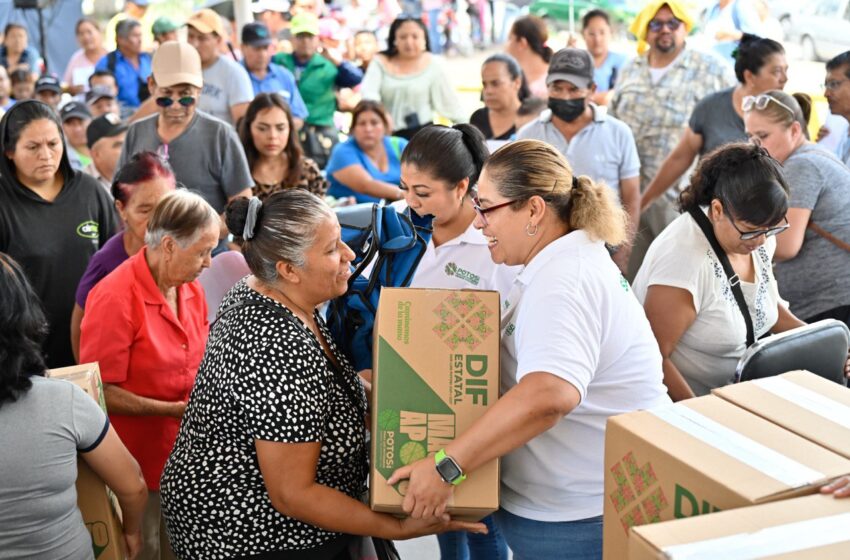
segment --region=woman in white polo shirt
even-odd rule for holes
[[[502,397],[484,416],[437,455],[444,457],[436,466],[432,456],[397,471],[389,481],[411,478],[403,508],[416,518],[443,512],[455,486],[465,475],[494,458],[501,457],[501,508],[494,516],[516,558],[601,559],[602,544],[604,426],[609,416],[670,403],[662,379],[661,357],[651,328],[637,299],[611,259],[604,243],[617,245],[626,239],[626,218],[609,189],[585,176],[575,177],[565,157],[543,141],[523,140],[504,146],[489,158],[479,179],[476,226],[485,234],[494,263],[523,266],[503,306],[501,359]]]
[[[430,288],[495,290],[504,298],[518,272],[517,268],[495,264],[488,253],[486,237],[472,225],[477,214],[473,208],[472,193],[488,154],[483,134],[473,125],[461,124],[450,128],[437,125],[426,127],[415,134],[401,156],[401,187],[405,199],[394,204],[400,209],[408,205],[416,214],[433,216],[433,234],[411,282],[411,287]],[[482,521],[489,527],[488,535],[454,532],[438,535],[442,560],[507,560],[508,552],[504,539],[489,516]]]

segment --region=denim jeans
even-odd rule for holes
[[[461,531],[445,533],[438,535],[438,539],[441,555],[441,560],[508,560],[508,550],[504,538],[495,523],[492,516],[488,516],[481,520],[487,527],[490,532],[486,535],[465,532]]]
[[[563,560],[599,560],[602,556],[602,538],[603,520],[602,516],[569,522],[545,522],[528,519],[515,515],[501,508],[493,515],[499,528],[512,551],[514,560],[532,560],[548,558]]]

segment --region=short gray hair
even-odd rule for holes
[[[116,37],[124,39],[128,37],[133,29],[137,27],[142,27],[139,21],[131,18],[127,18],[120,21],[116,24],[115,31]]]
[[[170,237],[175,240],[180,247],[184,249],[194,244],[207,228],[211,226],[219,226],[220,218],[213,208],[201,196],[184,189],[179,189],[166,195],[157,205],[148,223],[145,235],[145,244],[152,249],[158,248],[166,236]]]
[[[242,252],[253,275],[265,282],[272,283],[278,278],[277,262],[284,261],[301,268],[306,264],[306,253],[315,241],[317,228],[321,223],[334,215],[329,206],[319,197],[303,189],[292,189],[279,192],[267,198],[259,211],[252,238],[243,240]],[[228,228],[235,237],[242,239],[249,206],[248,198],[234,200],[227,208],[226,219]]]

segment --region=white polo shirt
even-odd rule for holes
[[[661,354],[643,309],[608,253],[602,241],[592,241],[584,231],[576,230],[546,246],[519,274],[503,306],[502,324],[501,373],[503,393],[515,386],[526,374],[544,371],[564,379],[576,388],[581,396],[581,403],[555,426],[501,459],[501,506],[518,516],[546,522],[572,521],[599,516],[603,512],[604,440],[606,420],[609,416],[670,403],[663,381]]]

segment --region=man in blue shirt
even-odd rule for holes
[[[119,22],[116,28],[117,49],[109,53],[98,61],[95,67],[96,71],[107,70],[114,74],[118,89],[118,99],[122,105],[133,108],[138,108],[149,95],[147,80],[151,73],[151,58],[149,54],[142,52],[142,31],[140,23],[136,20],[126,19]]]
[[[271,63],[272,54],[271,49],[272,41],[269,30],[262,22],[250,22],[243,27],[241,37],[243,57],[243,64],[249,75],[255,96],[260,93],[277,93],[289,104],[296,126],[300,129],[308,115],[308,111],[299,91],[293,74],[288,70],[280,65]]]

